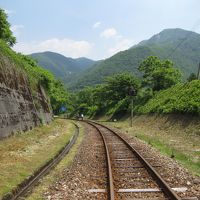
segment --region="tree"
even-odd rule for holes
[[[50,97],[51,103],[53,110],[54,113],[56,114],[60,114],[60,110],[61,106],[67,106],[68,104],[69,99],[69,95],[66,91],[63,84],[60,80],[54,80],[54,82],[50,85],[52,85],[50,89],[50,95],[49,93]]]
[[[96,85],[93,87],[86,87],[80,91],[76,94],[76,100],[75,105],[76,113],[84,113],[84,115],[92,116],[97,114],[98,112],[103,110],[105,105],[106,99],[106,95],[105,91],[104,84],[99,84],[101,85]]]
[[[138,89],[140,85],[140,83],[138,79],[133,75],[129,73],[125,72],[127,73],[120,73],[113,76],[107,78],[106,80],[106,84],[107,98],[115,102],[119,101],[125,98],[130,95],[130,90],[134,90],[136,92]]]
[[[77,98],[75,103],[76,107],[75,108],[78,112],[81,108],[82,109],[84,114],[90,117],[99,115],[100,114],[114,114],[122,110],[127,110],[129,105],[129,97],[131,88],[135,92],[139,89],[140,85],[140,81],[133,75],[129,73],[119,73],[107,78],[103,84],[96,85],[92,87],[87,87],[83,89],[77,93]]]
[[[140,64],[139,69],[138,67],[139,71],[143,72],[143,86],[148,87],[153,89],[153,91],[157,91],[161,90],[166,89],[178,83],[181,79],[181,74],[179,70],[174,68],[173,65],[173,64],[170,60],[166,60],[162,61],[157,58],[159,57],[151,56],[150,56]]]
[[[4,40],[9,46],[13,46],[16,42],[16,38],[13,35],[12,31],[10,29],[10,25],[8,21],[7,20],[7,15],[4,10],[0,8],[0,39]]]

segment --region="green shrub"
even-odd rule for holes
[[[156,93],[154,97],[148,101],[145,105],[139,107],[137,110],[138,113],[181,113],[196,114],[200,114],[200,80],[196,80],[182,84],[178,84],[170,88]]]

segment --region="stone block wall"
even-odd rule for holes
[[[52,119],[52,111],[49,102],[48,98],[45,93],[43,89],[40,85],[35,89],[34,94],[31,90],[26,74],[15,66],[14,62],[8,58],[0,54],[0,138],[6,137],[17,132],[25,131],[29,130],[38,125],[42,123],[49,123]]]

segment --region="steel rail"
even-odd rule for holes
[[[107,167],[108,171],[107,170],[108,175],[109,179],[108,178],[109,188],[109,195],[108,193],[109,200],[115,200],[114,182],[112,172],[111,162],[109,153],[105,138],[100,130],[101,129],[97,129],[99,128],[97,127],[92,123],[88,121],[84,121],[86,122],[92,126],[98,131],[102,138],[103,142],[106,152],[106,160],[108,168]]]
[[[27,195],[28,192],[38,183],[40,179],[50,172],[50,170],[54,168],[63,158],[70,150],[73,145],[76,141],[78,137],[79,133],[79,127],[74,122],[75,127],[76,127],[74,135],[71,138],[63,148],[56,154],[54,158],[53,158],[49,161],[43,166],[39,169],[29,178],[25,180],[21,183],[14,189],[9,193],[3,196],[1,200],[16,200]]]
[[[110,131],[111,132],[115,135],[119,137],[127,146],[137,157],[141,162],[142,163],[143,163],[145,167],[152,176],[156,182],[157,182],[161,189],[165,194],[166,195],[172,200],[181,200],[181,199],[169,186],[164,180],[149,163],[139,152],[130,145],[126,139],[120,136],[120,135],[110,128],[106,126],[93,121],[89,121],[90,125],[92,123],[103,127]],[[88,122],[87,120],[86,122]]]

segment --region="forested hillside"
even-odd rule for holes
[[[179,69],[175,68],[170,60],[159,60],[158,57],[151,56],[139,63],[138,71],[142,74],[139,78],[132,73],[119,73],[107,78],[102,84],[86,87],[78,92],[76,100],[74,103],[75,109],[90,117],[94,117],[100,115],[104,116],[107,115],[111,117],[121,117],[130,112],[131,107],[135,114],[147,114],[152,113],[156,114],[176,113],[180,113],[198,115],[200,114],[200,82],[195,76],[184,83],[181,80],[182,76]],[[132,106],[130,105],[132,100]]]
[[[145,59],[149,56],[157,56],[161,59],[169,59],[173,61],[175,67],[181,70],[183,75],[183,79],[186,79],[192,72],[195,73],[197,72],[198,65],[200,58],[200,35],[194,32],[188,31],[181,29],[167,29],[154,36],[148,40],[143,41],[129,49],[125,51],[120,52],[109,58],[97,64],[91,68],[81,73],[77,79],[70,84],[72,89],[79,89],[85,86],[101,83],[106,77],[123,71],[132,72],[137,75],[139,75],[138,67],[140,62]]]
[[[70,81],[74,76],[82,71],[86,70],[86,69],[91,67],[95,62],[95,61],[89,59],[84,57],[75,59],[63,56],[63,55],[57,53],[51,52],[43,52],[41,53],[35,53],[30,55],[33,59],[37,61],[39,65],[45,69],[49,70],[51,72],[56,76],[54,77],[61,79],[66,83],[70,82]]]

